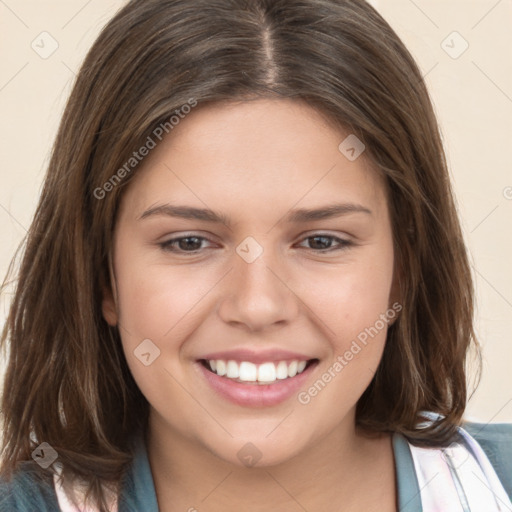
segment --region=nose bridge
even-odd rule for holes
[[[264,294],[273,294],[279,291],[276,289],[282,287],[282,283],[275,274],[276,273],[275,262],[276,258],[272,256],[273,250],[266,245],[265,250],[253,258],[254,252],[254,248],[249,248],[248,253],[244,255],[252,259],[246,259],[239,254],[235,264],[235,273],[236,287],[243,291],[257,291]],[[274,267],[274,272],[271,271],[272,267]]]
[[[244,292],[249,296],[255,294],[262,302],[274,298],[278,295],[282,294],[283,283],[275,274],[280,272],[276,267],[276,251],[272,244],[272,237],[259,237],[259,242],[253,236],[246,237],[237,247],[236,251],[238,258],[235,259],[235,286],[239,297],[243,296]]]
[[[271,247],[271,236],[258,241],[253,237],[247,237],[237,246],[233,264],[234,268],[229,283],[229,291],[225,295],[219,311],[224,321],[246,324],[251,330],[263,328],[268,325],[289,320],[297,313],[296,298],[284,282],[286,270],[279,263],[281,259],[276,256],[275,248]]]

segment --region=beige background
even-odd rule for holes
[[[512,13],[512,0],[437,1],[431,0],[378,0],[372,2],[398,33],[417,60],[426,77],[444,136],[465,236],[470,251],[477,291],[477,330],[484,349],[484,370],[481,385],[468,404],[467,418],[486,422],[512,421],[512,184]],[[124,2],[120,0],[0,0],[0,143],[2,158],[0,173],[0,273],[3,279],[8,264],[34,213],[50,149],[63,107],[81,60],[101,28]],[[4,322],[9,296],[6,292],[0,304],[0,322]],[[44,59],[32,48],[31,43],[42,53],[58,43],[56,52]]]

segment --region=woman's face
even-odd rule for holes
[[[338,428],[354,432],[355,404],[370,382],[380,362],[388,328],[397,312],[394,294],[392,233],[384,185],[368,164],[357,140],[327,124],[315,110],[300,102],[282,99],[196,107],[149,153],[123,197],[114,234],[113,266],[115,279],[114,296],[106,295],[102,306],[106,321],[119,326],[126,358],[135,380],[151,406],[151,425],[175,439],[180,438],[233,464],[278,464],[300,454]],[[206,368],[211,360],[217,371],[219,375]]]

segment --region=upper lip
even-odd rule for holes
[[[236,349],[211,353],[204,355],[198,359],[215,360],[232,360],[240,362],[245,361],[257,364],[268,362],[277,362],[285,360],[289,360],[308,361],[315,358],[287,350],[277,349],[269,349],[256,351],[244,348],[245,349]]]

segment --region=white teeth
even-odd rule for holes
[[[216,360],[218,361],[213,361],[216,367],[216,369],[212,368],[212,371],[216,372],[219,376],[223,376],[226,375],[227,370],[225,361],[221,360]],[[211,366],[211,360],[210,362],[209,360],[210,364]]]
[[[275,366],[272,362],[268,362],[260,365],[258,369],[258,381],[272,382],[276,380],[276,370]]]
[[[294,377],[297,373],[298,365],[298,361],[292,361],[288,367],[288,377]]]
[[[275,382],[277,379],[282,380],[293,377],[303,372],[308,362],[295,360],[289,362],[285,361],[281,361],[276,364],[272,362],[268,362],[257,365],[251,362],[243,361],[239,363],[233,360],[207,360],[208,364],[212,371],[218,375],[244,382],[249,382],[268,383]]]
[[[288,377],[288,366],[285,361],[282,361],[278,363],[276,370],[276,375],[278,379],[284,379]]]
[[[239,378],[239,365],[234,361],[231,360],[227,362],[227,370],[226,377],[231,378],[235,379]]]
[[[239,376],[240,380],[245,381],[251,381],[253,382],[257,380],[257,373],[258,373],[256,365],[252,363],[248,362],[241,362],[239,368]]]

